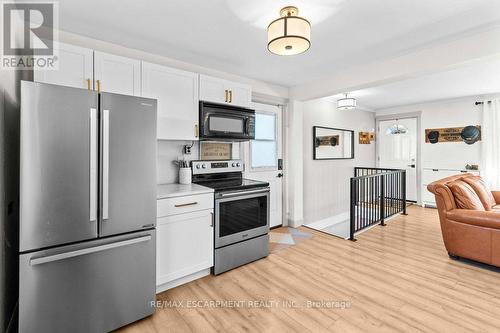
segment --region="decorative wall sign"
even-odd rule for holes
[[[472,144],[476,142],[481,140],[481,126],[477,125],[478,126],[474,126],[458,127],[448,128],[426,129],[425,132],[426,143],[431,143],[460,142],[465,142],[468,144]]]
[[[232,143],[205,142],[200,142],[200,160],[227,160],[231,159]]]
[[[373,140],[374,142],[375,134],[374,132],[359,132],[359,144],[370,144]]]
[[[313,159],[317,160],[332,159],[350,159],[354,158],[354,131],[341,129],[313,126]]]

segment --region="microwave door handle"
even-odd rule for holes
[[[250,122],[250,118],[246,117],[248,118],[245,118],[245,133],[243,134],[248,135],[249,135],[249,128]]]

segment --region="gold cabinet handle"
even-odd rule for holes
[[[97,80],[97,91],[100,92],[101,92],[101,87],[100,80]]]
[[[91,90],[91,80],[90,79],[86,79],[87,85],[87,89],[90,90]]]
[[[198,125],[195,125],[195,137],[197,138],[199,136],[199,132]]]
[[[228,102],[228,90],[225,90],[225,102]]]
[[[229,90],[229,103],[232,103],[232,90]]]

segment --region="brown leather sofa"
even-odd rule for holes
[[[461,257],[500,267],[500,191],[490,191],[481,178],[470,174],[460,174],[435,181],[427,186],[428,190],[435,195],[444,243],[450,257],[454,259]]]

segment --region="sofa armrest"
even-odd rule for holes
[[[495,229],[500,229],[500,212],[487,211],[483,211],[463,209],[453,209],[446,213],[447,219],[453,221],[473,225]]]
[[[500,191],[492,191],[493,196],[496,202],[496,204],[500,204]]]

